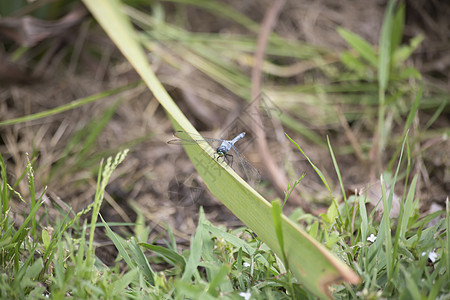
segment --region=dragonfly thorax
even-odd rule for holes
[[[216,151],[217,153],[220,157],[229,155],[228,152],[233,146],[234,149],[234,144],[239,140],[244,137],[246,133],[244,132],[242,132],[232,140],[223,140],[219,147],[218,147]]]
[[[225,141],[216,149],[216,153],[221,157],[227,154],[231,147],[231,143]]]

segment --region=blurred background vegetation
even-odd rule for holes
[[[265,124],[271,153],[291,181],[306,173],[303,186],[299,191],[301,199],[315,211],[328,201],[326,192],[308,165],[285,140],[283,130],[294,137],[321,169],[330,170],[331,160],[326,145],[327,134],[337,154],[346,186],[351,189],[376,181],[381,171],[393,167],[390,162],[404,134],[404,123],[423,80],[423,95],[409,133],[414,161],[414,169],[420,173],[419,190],[424,212],[434,203],[442,204],[449,191],[448,131],[449,77],[448,4],[423,1],[400,2],[395,11],[394,27],[383,121],[383,134],[379,134],[377,120],[380,110],[378,83],[378,43],[386,3],[382,1],[367,2],[331,1],[286,1],[269,41],[266,58],[262,66],[263,94],[270,103],[283,112],[283,116]],[[0,149],[18,186],[26,187],[22,172],[28,152],[33,161],[40,186],[49,185],[49,192],[78,210],[92,199],[98,162],[103,157],[124,147],[132,147],[132,151],[110,188],[109,206],[103,208],[124,221],[134,220],[130,199],[145,207],[154,222],[168,221],[183,232],[192,227],[199,203],[211,207],[212,219],[223,216],[220,205],[202,187],[191,210],[172,205],[180,181],[201,187],[200,179],[190,176],[192,168],[188,161],[179,156],[181,149],[165,145],[172,131],[164,112],[108,38],[79,1],[8,1],[1,4],[0,119],[4,121],[43,112],[45,117],[28,119],[20,123],[1,126]],[[197,129],[216,135],[252,100],[250,75],[259,27],[270,1],[226,1],[128,1],[127,12],[145,37],[151,63],[159,78]],[[264,163],[251,146],[245,151],[248,158],[264,173]],[[267,181],[263,189],[267,199],[279,196]],[[386,152],[374,153],[377,143],[385,144]],[[77,108],[63,106],[81,98]],[[331,171],[328,178],[336,179]],[[50,110],[61,107],[62,112]]]
[[[122,11],[131,19],[154,72],[191,123],[206,136],[230,138],[238,131],[247,131],[246,139],[239,142],[246,157],[261,171],[261,181],[255,187],[268,201],[284,197],[289,184],[305,175],[295,187],[283,210],[291,219],[304,225],[309,235],[321,242],[364,279],[353,291],[347,284],[328,289],[334,296],[375,298],[396,296],[427,295],[431,298],[450,289],[444,275],[449,268],[448,220],[433,219],[441,215],[450,191],[450,163],[449,159],[450,109],[450,1],[355,1],[349,0],[285,1],[270,33],[263,61],[257,61],[258,35],[265,30],[263,20],[274,1],[228,1],[182,0],[154,1],[129,0]],[[2,172],[2,229],[0,262],[6,271],[0,275],[0,296],[37,296],[113,297],[116,289],[108,288],[112,281],[121,295],[131,295],[135,286],[146,295],[159,295],[175,291],[198,299],[191,288],[195,284],[200,292],[216,295],[218,282],[197,280],[192,286],[170,280],[183,273],[190,281],[189,256],[180,249],[199,249],[198,235],[191,240],[199,218],[237,230],[233,234],[246,238],[247,244],[233,244],[234,236],[201,221],[196,232],[207,226],[210,241],[214,240],[214,255],[208,252],[209,243],[201,250],[204,263],[209,256],[215,267],[203,265],[201,269],[231,279],[227,290],[237,292],[252,288],[277,298],[307,294],[280,262],[226,207],[210,193],[181,147],[168,145],[174,129],[162,107],[81,1],[46,0],[30,1],[0,1],[0,148]],[[399,218],[391,251],[389,218],[378,228],[380,216],[371,211],[385,192],[380,177],[391,183],[401,150],[405,153],[399,169],[393,200],[390,218]],[[129,147],[127,159],[103,173],[102,184],[110,180],[104,194],[98,186],[100,160]],[[265,155],[259,148],[250,106],[259,100],[267,142]],[[353,199],[351,215],[346,200],[361,188],[368,200],[369,220],[364,205]],[[286,137],[286,132],[321,171],[330,186],[326,188],[310,163]],[[337,222],[319,214],[332,211],[333,198],[345,208]],[[242,268],[243,260],[255,259],[249,248],[262,251],[250,276]],[[153,251],[152,266],[159,274],[148,268],[135,268],[149,262],[142,252],[143,248]],[[80,223],[91,218],[98,228],[91,232],[89,244],[86,240],[86,227]],[[261,86],[254,95],[255,79],[251,72],[260,67]],[[387,243],[376,245],[376,234],[385,226]],[[342,178],[337,174],[326,138],[330,141]],[[97,220],[98,211],[113,229]],[[100,273],[93,272],[93,257],[100,258],[95,264]],[[43,209],[39,209],[39,195],[44,195]],[[118,250],[128,266],[117,261]],[[126,241],[113,233],[133,238]],[[87,288],[76,290],[82,281]],[[259,284],[275,287],[264,290]],[[226,264],[236,259],[232,269]],[[346,189],[341,193],[340,178]],[[102,196],[106,201],[98,208]],[[272,158],[275,168],[267,163]]]

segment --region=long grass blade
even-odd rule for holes
[[[271,205],[228,166],[217,161],[213,156],[214,150],[208,145],[203,143],[184,148],[186,152],[211,192],[219,199],[239,218],[249,227],[278,255],[282,255],[273,227],[273,223],[271,219]],[[122,13],[122,4],[115,0],[84,0],[85,4],[108,34],[146,83],[166,111],[176,130],[180,130],[197,134],[195,129],[171,98],[151,69],[143,50],[139,43],[139,38],[128,20]],[[322,245],[310,237],[296,225],[283,215],[282,220],[285,239],[286,252],[292,272],[302,284],[320,298],[329,298],[328,286],[333,282],[344,280],[355,283],[359,281],[359,277],[342,262],[333,255]],[[194,237],[191,247],[191,256],[187,263],[182,282],[189,282],[191,277],[196,271],[199,259],[193,250],[200,250],[199,238]]]

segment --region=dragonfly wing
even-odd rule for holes
[[[232,145],[233,150],[239,160],[239,164],[242,170],[247,178],[248,181],[256,184],[257,183],[261,180],[261,174],[258,169],[251,164],[251,163],[244,155],[240,154],[236,147]]]
[[[194,140],[185,140],[177,139],[173,139],[166,142],[169,144],[180,145],[197,144],[198,143]]]
[[[192,133],[188,133],[184,131],[174,131],[173,136],[179,139],[173,139],[168,141],[167,143],[172,144],[186,145],[187,144],[194,144],[204,142],[220,142],[224,141],[220,139],[206,138],[202,137],[201,135]]]

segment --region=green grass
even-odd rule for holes
[[[126,152],[118,154],[113,161],[110,157],[99,172],[97,190],[94,202],[71,219],[67,214],[62,214],[57,221],[50,222],[42,203],[42,197],[27,204],[30,208],[22,224],[15,224],[9,216],[14,213],[8,204],[21,196],[7,184],[5,163],[1,159],[2,179],[2,209],[0,248],[1,257],[0,298],[27,298],[44,299],[47,294],[54,300],[70,296],[76,298],[177,298],[181,297],[209,299],[219,298],[240,299],[239,293],[250,293],[253,299],[282,299],[315,298],[309,291],[292,276],[286,258],[289,253],[282,247],[284,255],[279,257],[249,229],[244,227],[232,231],[216,227],[206,220],[201,209],[197,231],[192,237],[190,249],[180,252],[170,229],[167,233],[167,243],[164,247],[148,243],[145,228],[135,229],[136,234],[123,237],[114,232],[98,213],[104,190],[113,171],[125,157]],[[332,286],[331,293],[336,299],[359,298],[376,299],[380,297],[395,298],[432,299],[450,292],[448,276],[448,236],[450,209],[447,201],[447,212],[442,211],[420,218],[418,211],[418,200],[414,197],[417,179],[415,175],[403,198],[399,218],[395,224],[386,212],[380,222],[367,215],[364,195],[350,196],[336,211],[334,202],[329,208],[338,217],[329,222],[330,214],[320,217],[309,216],[307,230],[317,240],[326,244],[330,250],[359,274],[364,281],[356,285],[340,284]],[[105,227],[108,236],[117,248],[118,254],[115,266],[106,266],[95,254],[94,234],[99,227]],[[281,207],[274,204],[273,217],[279,243],[284,244],[280,217]],[[27,168],[30,192],[34,190],[33,170],[30,163]],[[390,204],[392,194],[382,198],[386,210]],[[435,225],[428,227],[429,222],[437,216],[442,216]],[[91,210],[93,215],[89,219],[80,220]],[[152,266],[163,266],[162,271],[155,272]],[[369,235],[377,239],[370,241]],[[99,215],[101,222],[96,223]]]

